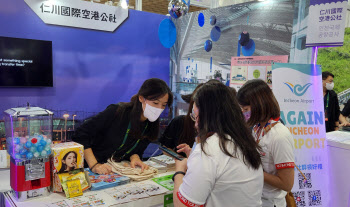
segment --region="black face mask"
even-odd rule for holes
[[[239,41],[239,42],[241,46],[245,46],[249,43],[250,37],[249,38],[249,33],[244,34],[242,31],[241,36],[241,37]]]

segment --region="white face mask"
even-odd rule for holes
[[[334,86],[334,82],[330,83],[326,83],[326,89],[329,90],[333,90]]]
[[[150,105],[146,103],[146,105],[144,111],[144,117],[145,117],[151,122],[153,122],[157,120],[162,112],[163,112],[164,109],[161,109],[156,107],[150,106]]]

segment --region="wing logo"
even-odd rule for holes
[[[291,90],[291,92],[298,96],[300,96],[304,95],[309,88],[312,84],[310,83],[308,83],[303,86],[299,85],[301,84],[293,85],[293,84],[289,82],[285,82],[284,84]]]

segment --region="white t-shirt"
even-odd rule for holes
[[[277,169],[294,168],[294,141],[292,136],[290,132],[287,127],[280,123],[278,123],[270,129],[267,134],[260,138],[259,144],[262,148],[262,163],[264,171],[270,174],[277,175]],[[263,192],[262,197],[263,207],[270,207],[275,205],[277,207],[285,207],[286,205],[285,199],[286,191],[276,188],[264,182]]]
[[[263,172],[261,167],[257,170],[255,170],[251,167],[249,167],[243,163],[241,151],[237,149],[237,158],[233,158],[228,156],[221,151],[219,144],[219,138],[217,134],[215,134],[208,138],[205,147],[206,153],[209,155],[204,154],[201,149],[202,145],[198,143],[188,159],[187,165],[188,169],[181,185],[179,189],[178,196],[183,203],[187,203],[187,206],[199,206],[204,205],[208,207],[223,207],[227,206],[234,207],[257,207],[262,205],[261,199],[263,184]],[[234,153],[234,144],[230,143],[227,147],[228,151]]]

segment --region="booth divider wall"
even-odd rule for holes
[[[158,25],[166,16],[158,14],[129,10],[129,17],[113,32],[106,32],[45,24],[30,8],[23,0],[0,0],[0,36],[52,41],[53,59],[53,87],[7,88],[0,88],[0,112],[12,107],[23,106],[28,102],[32,105],[40,106],[52,110],[56,117],[61,117],[65,113],[70,113],[70,120],[73,114],[77,115],[74,120],[82,120],[103,110],[110,104],[122,101],[129,101],[132,95],[136,94],[143,81],[152,77],[160,78],[168,83],[169,77],[169,49],[163,47],[158,38]]]

